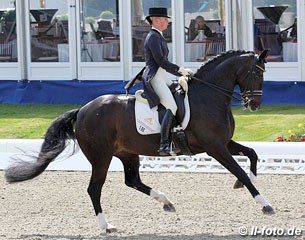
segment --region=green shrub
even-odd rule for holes
[[[95,22],[95,18],[91,16],[85,18],[85,23],[89,23],[87,24],[91,23],[94,24]]]
[[[103,19],[113,19],[114,17],[114,15],[111,11],[107,10],[106,11],[102,11],[100,15],[100,18]]]

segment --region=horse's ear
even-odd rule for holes
[[[262,62],[262,61],[266,62],[266,60],[265,60],[267,56],[269,51],[271,50],[269,49],[265,49],[260,53],[258,61]]]

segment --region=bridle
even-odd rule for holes
[[[263,72],[266,70],[258,65],[257,64],[257,59],[255,59],[252,65],[251,70],[248,71],[243,81],[250,77],[251,88],[249,90],[245,89],[244,91],[240,93],[233,91],[233,92],[217,85],[213,83],[207,82],[202,79],[198,78],[194,76],[189,76],[189,78],[193,79],[202,83],[230,98],[232,98],[237,101],[241,103],[244,107],[248,105],[254,98],[254,96],[262,96],[262,90],[253,90],[253,84],[254,80],[258,75],[258,74],[255,70],[257,68]]]
[[[251,101],[253,101],[255,96],[262,96],[263,92],[262,90],[253,90],[253,84],[255,80],[255,79],[258,75],[259,74],[255,71],[256,69],[257,68],[263,72],[266,70],[258,65],[257,64],[257,59],[255,59],[252,65],[252,67],[251,71],[248,71],[243,81],[245,81],[248,77],[252,79],[249,80],[250,84],[250,88],[249,91],[246,87],[244,91],[240,93],[240,95],[242,98],[242,104],[245,108]]]

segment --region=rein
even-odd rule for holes
[[[240,102],[244,101],[238,97],[240,97],[242,98],[242,96],[241,94],[237,92],[233,92],[224,88],[221,87],[215,84],[208,82],[205,81],[201,79],[194,76],[189,76],[189,78],[196,80],[213,89],[217,91],[230,98],[232,98],[231,97]],[[234,95],[239,95],[237,96]]]
[[[230,98],[232,97],[235,100],[239,102],[243,102],[243,104],[244,106],[253,100],[253,96],[260,96],[262,95],[262,91],[260,90],[253,90],[253,89],[245,91],[241,93],[234,91],[233,92],[217,85],[213,83],[207,82],[202,79],[196,77],[192,75],[193,76],[189,76],[189,78],[196,80],[217,91]],[[246,79],[250,73],[251,75],[254,80],[255,72],[252,67],[252,71],[248,71],[247,75],[245,77]],[[265,69],[255,64],[254,65],[253,67],[256,67],[262,71],[265,72]],[[249,95],[251,95],[251,98],[249,98]]]

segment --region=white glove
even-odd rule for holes
[[[186,69],[181,67],[180,67],[178,71],[178,74],[179,72],[182,76],[187,77],[188,77],[194,74],[192,70],[187,68]]]
[[[179,84],[185,92],[188,92],[188,77],[181,76],[180,78],[179,76],[178,82]]]

